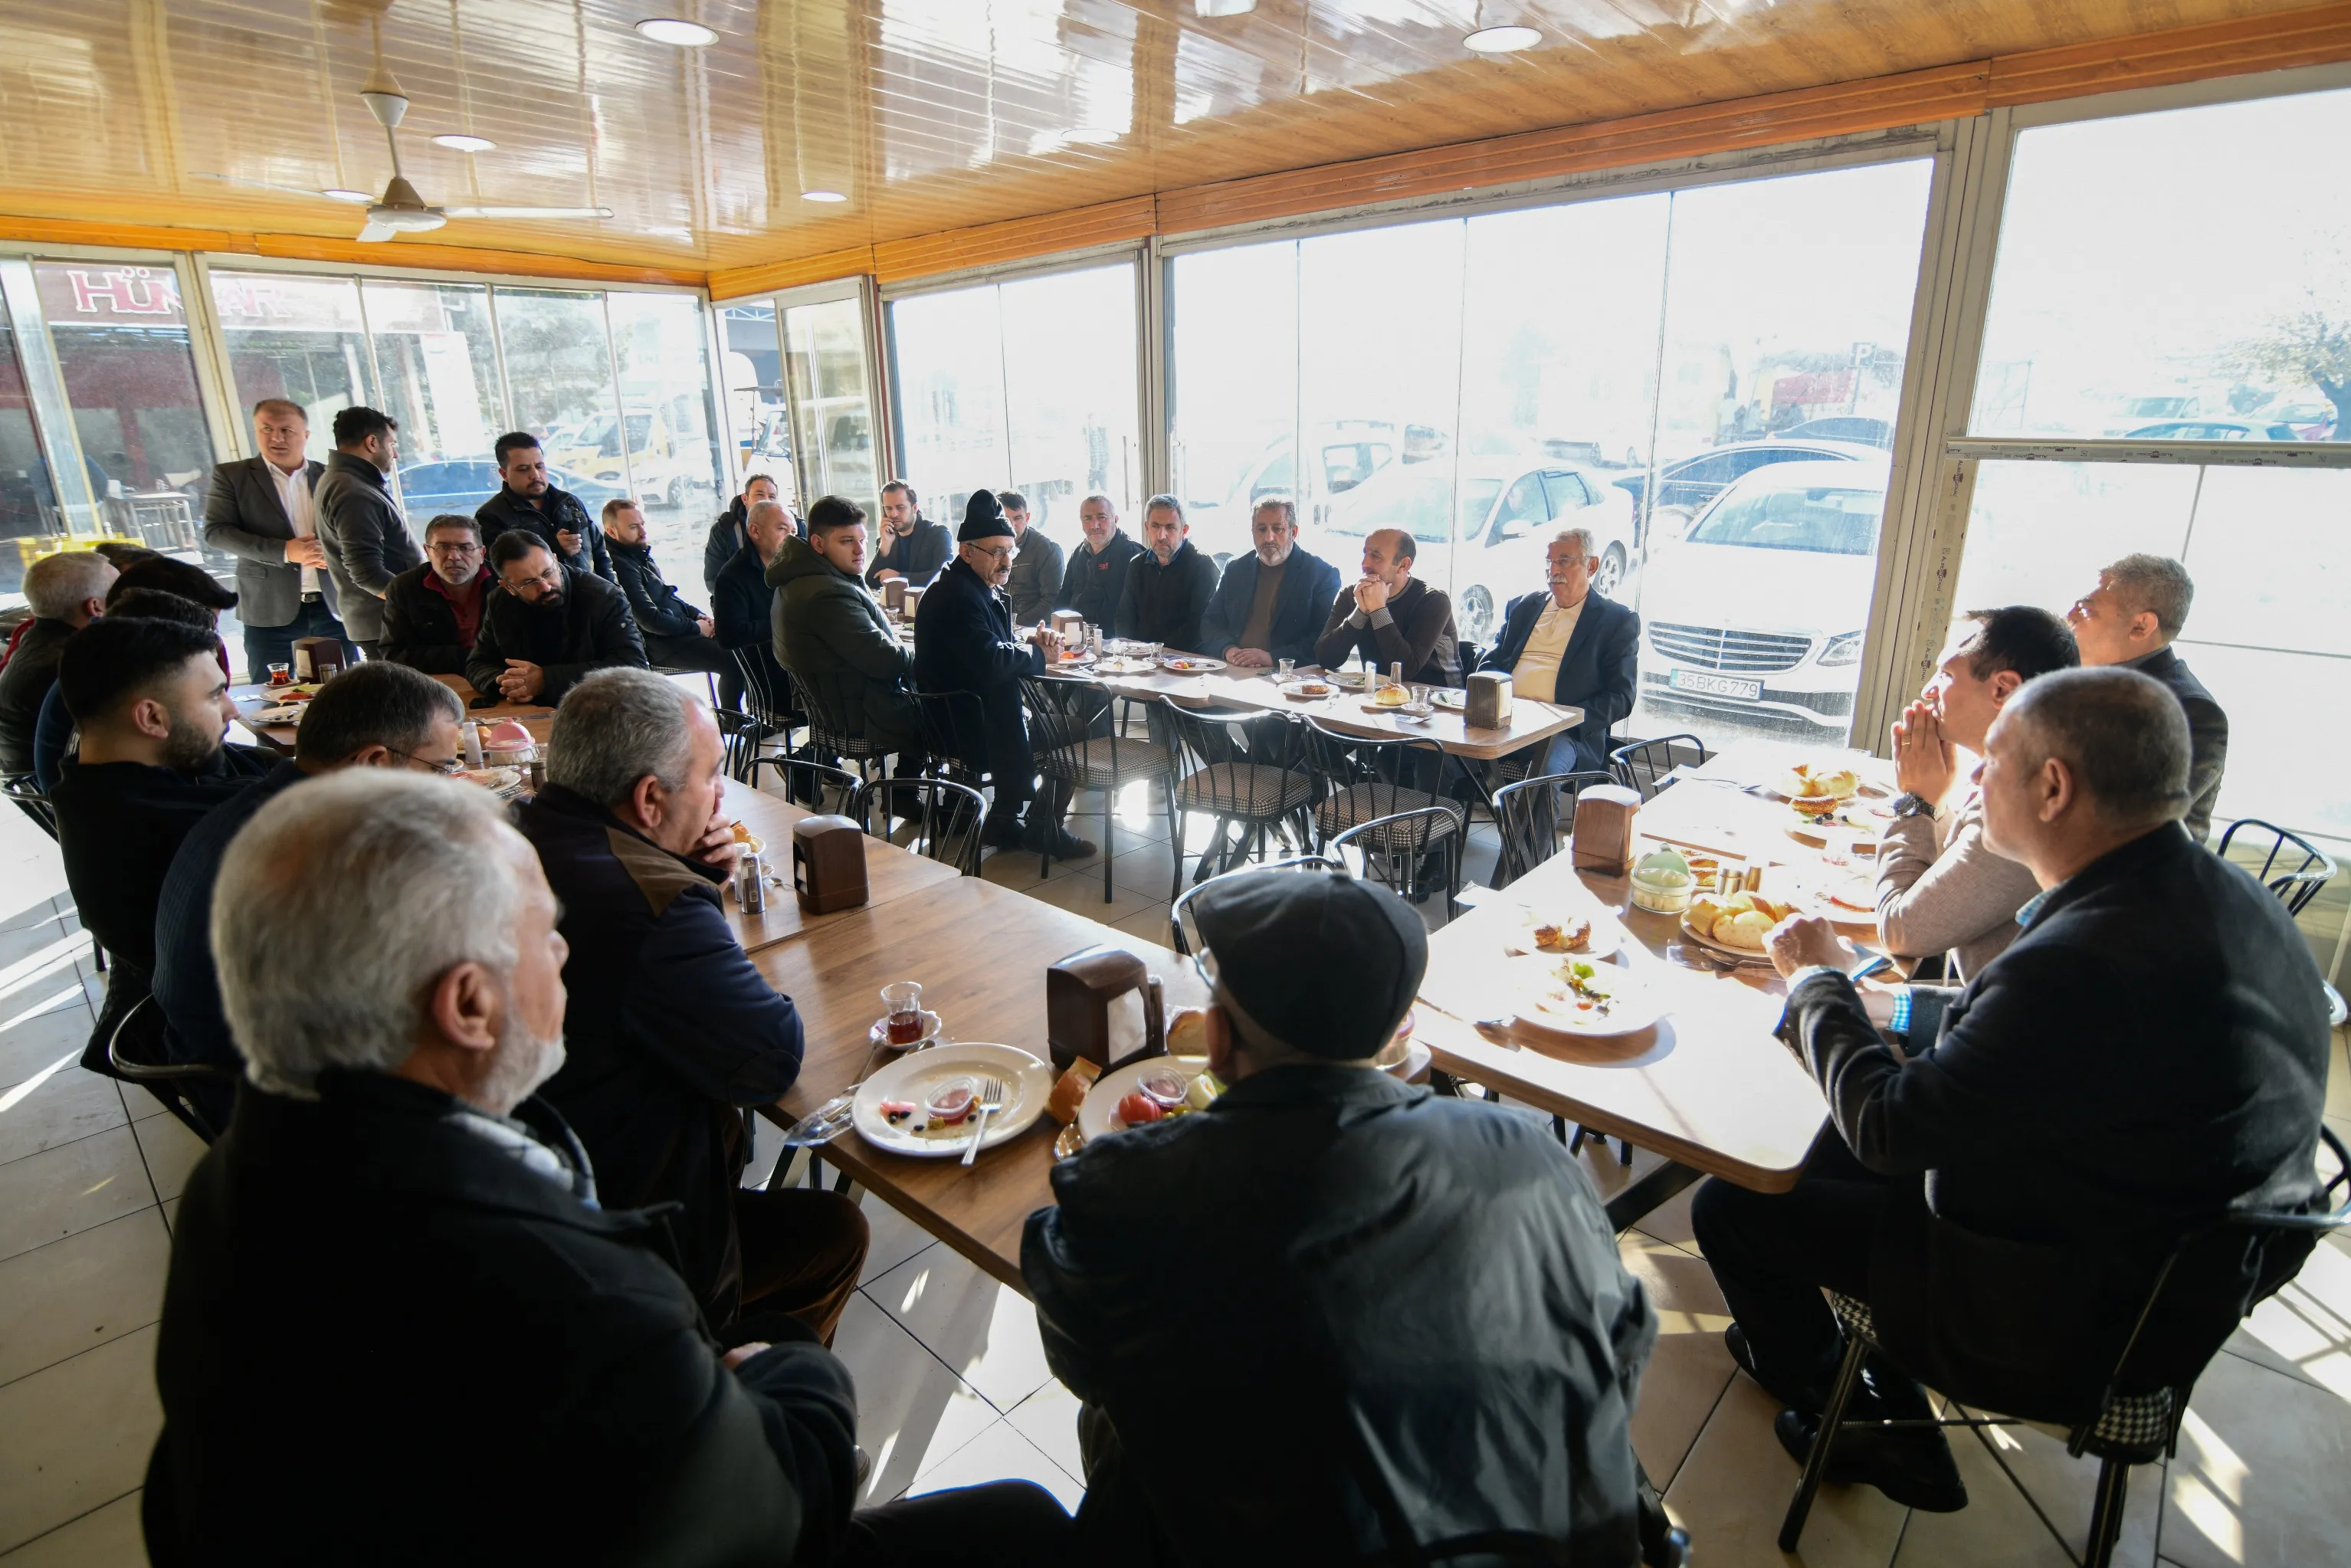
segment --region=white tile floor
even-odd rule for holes
[[[197,1145],[152,1100],[84,1072],[74,1063],[93,1021],[89,950],[70,915],[53,848],[12,814],[0,823],[0,1559],[10,1568],[139,1564],[138,1490],[158,1424],[152,1365],[172,1214]],[[1733,1368],[1720,1340],[1726,1310],[1689,1237],[1687,1193],[1625,1234],[1621,1251],[1654,1294],[1663,1330],[1635,1418],[1635,1444],[1708,1566],[1802,1562],[1819,1568],[2061,1568],[2080,1549],[2095,1467],[2065,1457],[2062,1442],[2029,1427],[1956,1439],[1972,1503],[1958,1515],[1909,1514],[1869,1490],[1825,1489],[1795,1560],[1771,1545],[1796,1473],[1771,1436],[1771,1401]],[[2137,1472],[2120,1561],[2131,1568],[2284,1568],[2351,1560],[2351,1241],[2325,1246],[2295,1283],[2259,1312],[2200,1382],[2176,1462]],[[1051,1378],[1026,1302],[870,1197],[873,1239],[865,1274],[836,1340],[859,1385],[862,1440],[874,1460],[868,1501],[1008,1476],[1036,1479],[1073,1508],[1082,1491],[1073,1398]],[[1164,942],[1169,872],[1164,819],[1123,811],[1110,905],[1103,906],[1098,858],[1038,877],[1035,856],[991,856],[988,878]],[[2328,1104],[2338,1132],[2351,1137],[2351,1078],[2340,1033]],[[1648,1167],[1588,1149],[1584,1166],[1604,1196]],[[1491,867],[1490,841],[1472,847],[1471,877]],[[1072,825],[1099,839],[1099,817]]]

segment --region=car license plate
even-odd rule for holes
[[[1752,701],[1761,699],[1761,683],[1757,680],[1743,680],[1712,674],[1678,669],[1669,671],[1668,685],[1675,689]]]

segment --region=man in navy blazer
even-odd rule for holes
[[[290,644],[303,635],[345,638],[333,582],[327,572],[325,549],[317,539],[313,495],[327,465],[304,457],[308,430],[306,412],[292,401],[269,397],[256,403],[252,413],[259,455],[216,465],[206,501],[203,533],[207,546],[236,558],[237,610],[244,628],[248,679],[263,680],[270,663],[291,663]],[[357,656],[346,642],[345,661]]]
[[[1635,611],[1590,591],[1598,563],[1594,537],[1589,528],[1571,528],[1555,535],[1547,550],[1549,591],[1518,598],[1508,606],[1500,635],[1477,668],[1511,675],[1515,695],[1583,708],[1584,723],[1553,737],[1543,771],[1605,770],[1611,727],[1630,714],[1635,701],[1640,618]]]
[[[1255,553],[1229,562],[1201,621],[1202,649],[1238,668],[1269,667],[1283,657],[1308,664],[1339,587],[1338,570],[1312,554],[1296,548],[1297,526],[1294,504],[1284,497],[1268,497],[1258,502],[1251,519]]]

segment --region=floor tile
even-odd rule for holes
[[[2253,1362],[2329,1388],[2339,1397],[2351,1401],[2351,1239],[2339,1233],[2321,1240],[2294,1280],[2257,1308],[2228,1343],[2227,1349]]]
[[[2079,1554],[2087,1540],[2099,1467],[2097,1460],[2067,1455],[2064,1438],[2039,1427],[2021,1425],[1980,1429],[1981,1437],[1953,1432],[1950,1439],[1965,1463],[1969,1448],[1995,1460],[2062,1537],[2069,1552]],[[2159,1463],[2132,1469],[2126,1486],[2124,1528],[2114,1556],[2116,1568],[2150,1568],[2166,1478]],[[1971,1496],[1977,1489],[1972,1470],[1968,1477]],[[1917,1515],[1912,1521],[1913,1531],[1925,1516]]]
[[[69,1062],[37,1081],[29,1080],[0,1092],[0,1165],[127,1124],[124,1098],[114,1081]]]
[[[2216,1568],[2342,1561],[2346,1534],[2345,1476],[2351,1471],[2351,1406],[2331,1392],[2252,1364],[2238,1356],[2217,1356],[2197,1385],[2170,1471],[2159,1542],[2162,1554],[2186,1568]]]
[[[0,1019],[20,1012],[36,987],[46,985],[51,991],[58,988],[58,977],[71,977],[77,959],[89,956],[89,941],[76,929],[78,923],[43,904],[37,915],[28,913],[26,923],[0,931]]]
[[[861,1194],[859,1201],[869,1225],[870,1241],[860,1285],[875,1281],[936,1242],[936,1239],[881,1197],[869,1192]]]
[[[1071,1477],[1082,1484],[1084,1468],[1076,1423],[1081,1401],[1063,1385],[1054,1379],[1024,1400],[1008,1414],[1008,1420]]]
[[[999,1419],[943,1463],[924,1472],[904,1495],[912,1496],[995,1480],[1022,1479],[1035,1482],[1054,1494],[1064,1509],[1074,1512],[1083,1495],[1083,1487],[1006,1420]]]
[[[1741,1568],[1750,1563],[1782,1568],[1792,1560],[1776,1551],[1776,1536],[1799,1479],[1798,1466],[1782,1450],[1771,1429],[1779,1405],[1741,1373],[1736,1376],[1666,1495],[1668,1511],[1692,1533],[1693,1556],[1709,1568]],[[1907,1511],[1868,1487],[1823,1487],[1815,1499],[1802,1539],[1801,1560],[1808,1568],[1888,1568]]]
[[[135,1122],[145,1120],[155,1115],[172,1113],[170,1105],[146,1086],[125,1084],[122,1088],[122,1094],[131,1120]]]
[[[1050,1379],[1032,1304],[1015,1291],[998,1282],[949,1248],[930,1249],[865,1287],[866,1293],[1001,1411],[1009,1411]]]
[[[1697,1190],[1695,1184],[1636,1221],[1636,1227],[1643,1234],[1681,1248],[1695,1254],[1699,1252],[1691,1224],[1690,1206]]]
[[[1113,885],[1112,899],[1105,902],[1098,862],[1092,869],[1080,869],[1058,875],[1043,884],[1023,890],[1030,896],[1106,925],[1165,903],[1163,894],[1155,895]]]
[[[0,1552],[8,1550],[139,1488],[162,1418],[152,1378],[157,1330],[151,1325],[0,1387]]]
[[[132,1124],[159,1200],[180,1197],[189,1174],[205,1152],[208,1145],[175,1116],[168,1115],[139,1121]]]
[[[0,1260],[154,1205],[155,1198],[131,1129],[119,1127],[0,1166]]]
[[[2330,1069],[2326,1088],[2325,1113],[2331,1117],[2351,1119],[2351,1030],[2338,1029],[2332,1031],[2330,1046]]]
[[[924,1471],[941,1464],[998,1418],[999,1413],[862,1291],[852,1297],[836,1331],[834,1351],[848,1366],[855,1385],[858,1406],[858,1440],[872,1462],[862,1502],[876,1502],[894,1497]]]
[[[1966,1431],[1948,1434],[1968,1495],[1968,1506],[1951,1513],[1910,1512],[1893,1568],[2071,1568],[2076,1560],[2058,1541],[2024,1495],[1983,1445]],[[2117,1552],[2116,1568],[2126,1563],[2147,1568],[2147,1559]]]
[[[159,1320],[170,1251],[170,1237],[158,1213],[143,1209],[0,1261],[0,1384],[8,1383]]]
[[[8,1568],[145,1568],[149,1562],[141,1521],[141,1491],[133,1491],[26,1543],[4,1557]]]
[[[94,1018],[76,984],[70,979],[27,1001],[27,1006],[38,1005],[38,1011],[19,1019],[14,1012],[0,1016],[14,1020],[0,1031],[0,1077],[12,1085],[26,1081],[67,1059],[77,1059],[87,1046],[94,1026]]]
[[[1673,1247],[1630,1233],[1620,1243],[1619,1251],[1626,1268],[1641,1280],[1659,1320],[1658,1340],[1644,1375],[1631,1427],[1635,1449],[1655,1485],[1667,1488],[1720,1400],[1736,1367],[1721,1337],[1731,1318],[1706,1263]]]
[[[161,1207],[162,1216],[167,1230],[176,1233],[176,1218],[181,1199],[175,1197],[164,1202]]]
[[[1013,849],[987,851],[982,862],[981,879],[1014,891],[1027,892],[1038,886],[1045,880],[1039,871],[1040,857],[1032,852]]]

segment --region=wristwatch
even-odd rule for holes
[[[1913,792],[1906,791],[1896,797],[1889,809],[1896,817],[1932,816],[1936,813],[1934,804]]]

